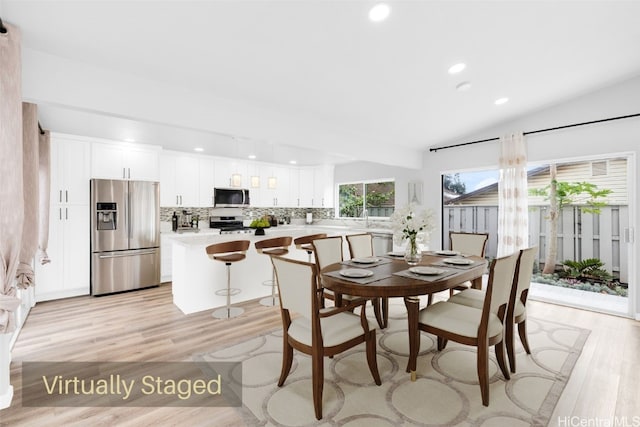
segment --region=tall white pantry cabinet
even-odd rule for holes
[[[51,134],[51,181],[48,254],[51,262],[43,265],[37,259],[35,268],[36,282],[35,291],[36,301],[40,301],[89,294],[89,241],[88,236],[89,218],[90,143],[80,140]]]

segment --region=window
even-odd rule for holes
[[[366,210],[369,217],[388,217],[393,213],[395,205],[395,182],[391,180],[376,181],[339,184],[339,207],[338,211],[340,217],[355,218],[363,217]]]

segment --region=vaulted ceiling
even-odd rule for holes
[[[23,39],[23,93],[25,100],[38,103],[42,125],[54,131],[121,140],[129,139],[185,151],[202,146],[206,153],[242,157],[254,150],[262,161],[284,161],[294,158],[301,164],[334,163],[362,160],[418,168],[421,164],[421,152],[432,145],[455,141],[476,131],[509,120],[640,74],[640,1],[388,1],[392,12],[384,22],[371,22],[367,15],[374,1],[283,0],[153,1],[36,1],[0,0],[0,18],[20,28]],[[462,61],[467,67],[458,74],[448,74],[449,67]],[[495,106],[494,100],[508,96],[509,102]],[[455,90],[463,82],[470,82],[469,90]]]

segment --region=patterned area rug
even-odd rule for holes
[[[383,385],[376,387],[367,367],[364,344],[330,359],[325,357],[325,378],[323,400],[323,420],[315,420],[312,401],[311,358],[296,351],[292,370],[283,387],[276,385],[281,370],[282,330],[274,331],[217,351],[195,356],[197,361],[242,361],[243,399],[242,415],[247,426],[427,426],[431,425],[514,426],[546,425],[591,331],[544,320],[528,319],[528,332],[532,355],[525,354],[517,337],[517,372],[506,382],[492,353],[490,363],[490,406],[482,406],[476,370],[476,354],[474,348],[450,342],[444,351],[436,352],[436,337],[422,332],[416,382],[412,382],[405,371],[408,351],[406,318],[403,304],[391,304],[390,327],[383,331],[378,330],[377,361]]]

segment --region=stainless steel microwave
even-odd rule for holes
[[[248,207],[250,204],[249,189],[231,188],[214,188],[214,207]]]

